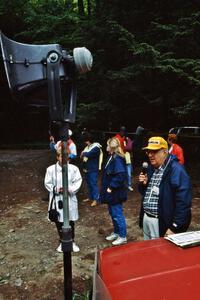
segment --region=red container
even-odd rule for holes
[[[99,251],[97,264],[98,274],[96,274],[96,293],[93,294],[93,300],[105,300],[109,299],[116,300],[191,300],[200,300],[200,247],[196,247],[184,249],[177,246],[164,239],[157,239],[148,241],[132,242],[122,246],[108,248]]]

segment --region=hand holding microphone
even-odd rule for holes
[[[139,183],[144,184],[142,185],[146,185],[148,181],[147,172],[148,164],[147,162],[143,162],[142,167],[141,174],[140,172],[139,179]]]
[[[147,162],[143,162],[142,164],[142,168],[141,173],[143,173],[143,175],[146,175],[147,174],[148,164]]]

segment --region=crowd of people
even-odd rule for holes
[[[73,251],[78,253],[79,247],[75,242],[75,228],[74,223],[78,218],[78,203],[76,195],[81,186],[82,180],[82,173],[87,187],[88,197],[82,201],[90,203],[91,207],[102,204],[107,204],[108,210],[113,226],[113,231],[105,239],[112,242],[112,245],[119,245],[127,243],[127,236],[126,221],[123,209],[123,203],[128,199],[128,193],[133,191],[133,172],[135,165],[135,160],[140,158],[135,154],[144,152],[149,162],[146,167],[139,174],[138,181],[134,185],[138,186],[138,190],[141,194],[140,226],[143,231],[144,239],[154,239],[176,233],[187,231],[191,221],[191,185],[189,177],[184,166],[184,160],[183,149],[176,143],[177,137],[173,134],[169,134],[167,142],[164,138],[158,136],[149,138],[147,146],[143,147],[142,135],[144,128],[138,125],[134,141],[129,137],[124,126],[121,126],[119,132],[108,139],[106,148],[107,154],[104,153],[102,145],[95,140],[94,135],[87,131],[82,132],[82,136],[84,144],[83,148],[79,155],[81,162],[78,167],[76,161],[77,157],[77,150],[76,145],[72,139],[72,130],[68,131],[68,139],[66,142],[68,162],[68,189],[69,215],[70,225],[72,229]],[[53,136],[50,136],[50,150],[56,153],[57,161],[55,164],[47,168],[44,181],[45,186],[49,193],[49,202],[48,211],[52,207],[58,211],[58,216],[55,222],[60,239],[62,234],[63,218],[63,197],[62,174],[62,141],[55,141]],[[101,184],[99,184],[100,171],[102,168]],[[57,251],[62,252],[61,245],[59,245]],[[134,148],[138,150],[134,152]],[[81,165],[81,173],[79,168]]]

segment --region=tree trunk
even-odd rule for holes
[[[84,5],[83,0],[78,0],[78,11],[80,16],[83,16],[84,14]]]
[[[87,0],[87,7],[88,15],[90,18],[91,14],[91,0]]]
[[[96,15],[98,16],[100,13],[100,0],[95,0],[96,6]]]

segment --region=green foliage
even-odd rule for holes
[[[69,33],[76,25],[78,18],[73,12],[73,5],[65,4],[65,1],[47,0],[40,0],[38,1],[31,1],[24,15],[24,21],[27,25],[26,30],[18,33],[17,37],[26,41],[33,41],[36,43],[58,43],[65,33]]]
[[[24,11],[26,11],[28,3],[28,0],[27,1],[21,0],[10,0],[4,1],[0,0],[0,25],[1,31],[7,34],[12,37],[17,32],[18,32],[22,31],[25,27],[25,23],[23,19],[24,17]]]
[[[90,127],[91,128],[101,129],[102,128],[106,129],[105,125],[108,121],[111,114],[115,112],[115,107],[113,107],[110,103],[102,101],[98,101],[100,102],[84,103],[79,103],[77,109],[77,121],[80,127],[85,127],[86,125]]]

